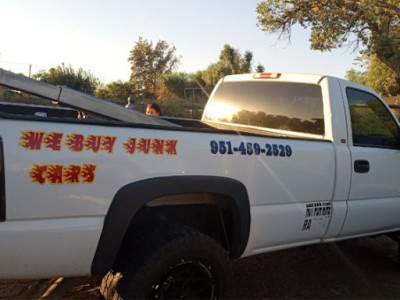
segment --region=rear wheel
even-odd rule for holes
[[[106,299],[130,299],[134,298],[157,299],[210,299],[225,298],[230,288],[231,278],[230,262],[227,252],[214,240],[208,236],[192,228],[181,226],[164,226],[156,229],[136,242],[129,251],[128,259],[121,269],[121,273],[109,273],[103,281],[101,290]]]

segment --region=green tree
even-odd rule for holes
[[[76,90],[89,94],[93,95],[95,91],[100,85],[100,80],[92,75],[91,73],[80,68],[76,71],[70,66],[72,65],[67,66],[63,63],[54,68],[50,68],[48,71],[42,70],[33,75],[33,78],[52,84],[57,85],[64,85]]]
[[[398,78],[396,73],[381,61],[378,59],[377,55],[372,55],[374,56],[364,58],[363,61],[367,66],[366,71],[357,71],[353,69],[349,70],[346,75],[349,80],[363,84],[370,87],[378,92],[383,96],[394,96],[400,94],[400,87],[398,83]]]
[[[169,73],[161,75],[158,80],[158,95],[160,100],[164,100],[170,98],[185,99],[185,88],[188,88],[194,86],[193,80],[191,80],[189,74],[180,72],[181,73]]]
[[[200,118],[209,94],[210,90],[204,87],[204,83],[198,78],[198,74],[181,73],[170,73],[161,75],[158,81],[158,100],[163,104],[163,114],[165,115],[179,117]]]
[[[265,0],[257,4],[258,26],[267,32],[278,33],[282,36],[286,36],[290,39],[292,26],[299,23],[303,28],[311,27],[311,35],[310,39],[311,49],[325,51],[345,46],[356,48],[361,45],[366,47],[371,54],[376,54],[377,58],[383,62],[397,74],[397,78],[400,78],[400,0],[361,0],[357,1],[349,0]]]
[[[116,81],[108,84],[104,86],[100,86],[95,92],[95,96],[105,99],[110,100],[116,103],[124,105],[127,103],[127,99],[131,94],[131,92],[132,88],[130,83],[128,82]]]
[[[366,79],[365,72],[361,71],[358,71],[353,68],[346,72],[346,78],[351,81],[359,83],[364,85],[368,85],[366,83]]]
[[[235,74],[247,73],[251,72],[252,66],[253,55],[251,51],[246,51],[242,57],[241,53],[236,49],[227,44],[226,43],[220,53],[219,60],[217,63],[210,64],[206,70],[202,72],[202,78],[208,87],[214,87],[221,77],[228,75]],[[263,68],[260,64],[257,67],[258,69]]]
[[[175,54],[176,49],[173,45],[172,48],[165,40],[159,40],[154,46],[152,42],[139,37],[139,39],[131,51],[128,60],[131,64],[131,75],[130,82],[134,90],[143,90],[155,97],[158,86],[158,79],[162,74],[171,73],[176,68],[179,63],[179,59]]]
[[[221,63],[222,62],[218,62],[216,63],[210,64],[207,69],[202,72],[202,78],[205,83],[207,87],[209,87],[213,88],[221,78],[227,75],[230,75],[231,73],[228,67]]]
[[[265,67],[261,64],[259,63],[256,67],[256,71],[257,73],[261,73],[265,71]]]
[[[232,48],[229,44],[225,44],[222,51],[221,51],[219,59],[219,63],[230,71],[230,74],[236,74],[247,73],[251,72],[251,67],[253,55],[250,51],[245,51],[243,58],[240,53],[237,49]]]

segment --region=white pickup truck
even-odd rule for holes
[[[147,116],[101,99],[79,93],[66,87],[57,87],[0,69],[0,102],[15,97],[30,99],[22,91],[72,107],[92,117],[84,119],[70,116],[71,109],[9,104],[0,107],[0,278],[46,278],[62,276],[103,276],[102,291],[105,298],[220,298],[229,295],[231,259],[293,247],[387,233],[397,237],[400,230],[400,147],[399,124],[388,107],[374,91],[364,86],[334,77],[317,75],[269,73],[236,75],[224,77],[212,92],[201,121]]]

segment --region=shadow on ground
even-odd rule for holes
[[[400,295],[400,266],[397,260],[397,243],[384,236],[379,236],[372,238],[363,238],[337,243],[316,245],[286,250],[244,258],[233,262],[234,277],[232,298],[241,299],[263,299],[267,298],[280,299],[398,299]],[[51,280],[0,280],[0,299],[39,299],[56,279]],[[102,299],[96,281],[91,278],[65,279],[46,299]]]

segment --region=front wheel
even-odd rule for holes
[[[181,226],[166,226],[155,229],[151,234],[141,238],[141,243],[133,247],[130,258],[119,274],[112,275],[120,277],[113,291],[106,290],[102,286],[103,294],[108,299],[130,299],[134,298],[155,299],[211,299],[226,298],[230,288],[231,278],[230,262],[227,252],[214,240],[208,236],[192,228]],[[107,281],[112,281],[108,274]]]

